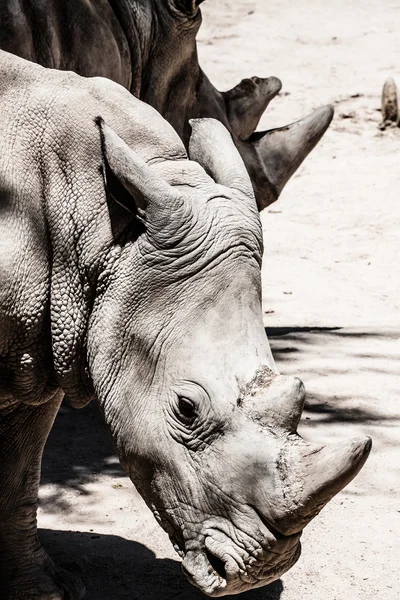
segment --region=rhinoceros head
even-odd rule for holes
[[[259,211],[276,201],[285,185],[326,131],[333,117],[333,108],[329,106],[321,107],[300,121],[274,129],[256,132],[259,121],[269,103],[281,90],[281,81],[275,77],[262,78],[256,77],[246,78],[229,91],[221,92],[216,89],[199,66],[196,45],[196,35],[201,23],[200,2],[196,0],[164,0],[155,4],[153,13],[162,25],[157,27],[155,35],[159,37],[158,46],[164,50],[151,57],[152,68],[147,70],[154,75],[144,82],[140,97],[153,106],[170,122],[187,146],[190,138],[189,118],[212,118],[220,120],[230,132],[249,173]]]
[[[226,129],[214,119],[193,121],[189,152],[192,159],[156,160],[146,164],[105,124],[101,125],[108,189],[115,198],[136,214],[142,225],[140,235],[120,241],[111,262],[89,330],[88,344],[92,374],[123,465],[182,557],[183,570],[190,581],[212,597],[223,596],[262,586],[277,578],[295,563],[300,554],[300,538],[303,527],[356,475],[366,459],[371,444],[368,438],[328,447],[313,446],[302,439],[296,432],[304,401],[304,388],[299,379],[277,374],[262,323],[260,266],[262,250],[262,231],[249,177]]]

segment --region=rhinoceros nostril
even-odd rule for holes
[[[219,575],[224,579],[227,579],[226,574],[225,565],[223,561],[207,549],[206,550],[206,555],[208,560],[213,568],[217,573]]]
[[[182,563],[181,566],[181,568],[186,577],[190,580],[188,581],[193,581],[193,577],[191,573],[189,572],[184,563]]]

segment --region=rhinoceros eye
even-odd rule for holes
[[[178,417],[184,424],[188,425],[192,423],[195,419],[197,415],[196,407],[193,401],[185,397],[181,396],[178,399]]]

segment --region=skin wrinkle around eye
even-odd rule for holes
[[[168,402],[165,407],[165,412],[167,416],[167,424],[170,435],[179,443],[184,444],[187,449],[195,452],[202,451],[213,442],[216,438],[222,434],[221,428],[222,424],[215,420],[215,414],[213,414],[211,407],[211,402],[205,390],[201,391],[201,387],[191,382],[183,382],[173,393],[173,400]],[[195,403],[197,414],[192,424],[186,424],[180,421],[177,412],[180,390],[186,394],[190,393],[190,389],[192,389],[192,401],[194,391],[200,392],[202,399],[198,399]]]

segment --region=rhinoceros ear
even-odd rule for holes
[[[235,189],[239,190],[249,198],[252,204],[255,202],[252,185],[247,171],[240,155],[228,131],[222,123],[214,119],[208,118],[194,119],[189,121],[192,129],[192,133],[189,142],[189,155],[191,159],[197,161],[214,180],[217,183]]]
[[[173,5],[174,9],[187,16],[193,17],[197,14],[199,6],[204,0],[172,0],[170,5]]]
[[[177,191],[164,180],[105,123],[99,116],[95,122],[100,127],[105,182],[108,190],[116,201],[129,211],[147,221],[151,216],[159,221],[163,215],[171,214],[173,207],[181,198]]]

